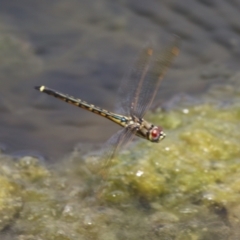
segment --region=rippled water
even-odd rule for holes
[[[0,11],[0,108],[1,112],[0,125],[0,142],[7,152],[18,154],[25,151],[35,152],[52,157],[60,156],[67,153],[79,142],[103,142],[118,128],[111,123],[83,110],[75,108],[37,92],[32,87],[43,84],[70,94],[113,111],[117,98],[116,93],[120,81],[129,68],[135,57],[145,43],[150,40],[156,44],[156,52],[164,48],[171,39],[173,34],[179,35],[182,39],[181,52],[165,79],[160,92],[160,98],[162,102],[179,93],[186,92],[193,95],[203,92],[210,84],[218,82],[222,83],[226,82],[235,70],[239,68],[240,53],[240,26],[239,15],[240,1],[208,1],[202,0],[196,1],[184,0],[180,1],[168,0],[156,1],[122,0],[117,1],[103,0],[99,1],[87,0],[83,1],[71,0],[34,1],[24,0],[19,2],[2,0]]]

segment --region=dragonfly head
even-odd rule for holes
[[[161,127],[157,126],[153,126],[149,132],[149,140],[152,142],[158,142],[164,139],[166,135],[163,131]]]

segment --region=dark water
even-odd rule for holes
[[[2,0],[0,10],[0,107],[1,114],[0,121],[0,143],[10,153],[19,154],[31,151],[52,157],[57,157],[67,153],[78,143],[93,142],[103,142],[114,133],[118,128],[106,120],[80,109],[70,106],[34,90],[34,86],[43,84],[113,111],[117,98],[116,94],[119,83],[137,54],[147,41],[152,40],[157,47],[157,51],[164,48],[172,38],[173,33],[178,35],[182,38],[181,52],[165,79],[160,90],[160,99],[165,101],[178,93],[185,92],[193,95],[203,92],[210,85],[217,82],[224,83],[239,68],[240,56],[240,1],[206,0],[195,1],[191,0],[173,1],[175,0],[143,1],[135,0],[127,1],[121,0],[117,1],[105,0],[98,1],[88,0],[69,0],[35,1],[31,0],[13,1]]]

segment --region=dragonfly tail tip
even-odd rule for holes
[[[45,86],[35,86],[34,88],[37,90],[42,92],[43,90],[44,92]]]

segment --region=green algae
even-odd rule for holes
[[[216,191],[220,190],[217,186],[219,182],[225,182],[230,174],[232,179],[237,179],[239,175],[239,163],[240,149],[239,145],[240,135],[240,118],[238,113],[240,109],[238,106],[224,109],[208,104],[190,107],[187,114],[183,111],[175,111],[166,116],[169,120],[169,115],[173,115],[177,120],[178,124],[173,123],[174,132],[170,132],[171,136],[160,144],[155,145],[143,142],[139,144],[131,151],[140,152],[141,156],[137,161],[127,159],[121,158],[117,164],[110,171],[109,178],[117,181],[119,185],[125,186],[127,185],[133,195],[149,199],[154,199],[160,196],[161,200],[167,197],[170,189],[171,195],[176,188],[178,194],[194,194],[197,190],[199,193],[207,190],[205,189],[216,187]],[[225,188],[220,189],[223,195],[226,191]],[[156,122],[157,118],[152,117],[152,121]],[[226,198],[231,198],[231,195],[226,194]],[[211,194],[217,198],[215,191]],[[122,185],[118,182],[122,180]],[[221,199],[216,199],[217,203]],[[227,201],[231,199],[224,199]]]
[[[67,158],[50,168],[46,166],[36,158],[26,157],[15,160],[3,155],[0,159],[1,163],[0,173],[0,183],[4,186],[0,192],[0,214],[2,220],[7,214],[11,218],[11,229],[16,239],[55,239],[59,240],[88,239],[110,240],[121,239],[169,239],[186,240],[205,239],[239,239],[240,201],[240,107],[239,94],[232,94],[232,103],[224,104],[219,101],[201,101],[197,104],[182,102],[166,112],[158,112],[149,115],[148,119],[155,123],[161,123],[167,134],[167,138],[159,144],[154,144],[147,141],[138,141],[118,155],[113,161],[105,179],[98,175],[100,163],[89,157],[82,157],[81,152],[75,151]],[[6,203],[9,198],[18,203],[13,212]],[[9,225],[8,220],[2,228]],[[8,206],[2,212],[3,206]]]
[[[8,227],[16,217],[20,211],[22,206],[22,200],[20,192],[21,191],[21,187],[13,178],[14,173],[13,166],[14,165],[8,164],[7,160],[11,159],[2,155],[1,155],[0,160],[1,163],[0,168],[0,217],[0,230],[2,230]]]
[[[8,226],[15,217],[19,211],[22,205],[21,199],[16,193],[15,195],[15,191],[18,191],[18,188],[16,184],[9,179],[3,176],[0,176],[0,187],[1,185],[0,192],[0,214],[1,218],[0,223],[0,230],[2,230]]]

